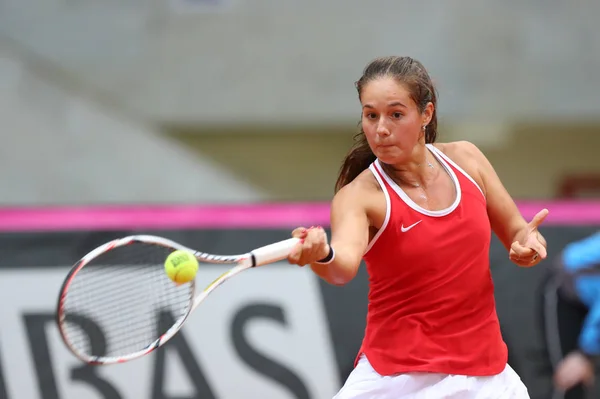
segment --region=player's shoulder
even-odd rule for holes
[[[354,180],[343,187],[335,194],[334,199],[343,200],[350,200],[353,202],[362,202],[368,199],[370,195],[381,191],[381,188],[372,172],[367,168],[358,175]]]
[[[474,180],[485,193],[483,171],[488,169],[489,162],[481,150],[474,144],[468,141],[457,141],[453,142],[435,144],[435,147],[443,153],[457,165],[470,177]]]
[[[379,191],[380,187],[378,182],[373,173],[368,167],[358,175],[352,182],[348,184],[348,189],[354,193],[363,193],[375,191]]]
[[[484,156],[481,150],[473,143],[468,141],[462,140],[463,141],[458,141],[443,143],[437,143],[433,145],[451,159],[456,162],[463,160],[475,159],[479,159]]]

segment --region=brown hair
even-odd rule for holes
[[[360,100],[363,88],[369,82],[378,78],[387,77],[392,77],[405,86],[409,92],[411,98],[422,113],[430,101],[435,106],[432,118],[425,130],[425,143],[434,143],[437,136],[437,97],[435,88],[428,73],[422,64],[418,61],[409,57],[390,56],[375,59],[366,66],[360,79],[356,82],[356,86]],[[359,124],[359,131],[354,137],[354,143],[344,160],[339,172],[335,187],[335,193],[352,181],[373,162],[376,158],[367,141],[360,121]]]

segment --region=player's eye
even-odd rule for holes
[[[402,113],[398,112],[394,112],[392,115],[393,118],[398,119],[402,117]]]

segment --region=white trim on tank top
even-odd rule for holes
[[[485,199],[486,199],[485,194],[484,194],[482,189],[481,188],[470,175],[445,154],[434,146],[430,144],[426,144],[430,149],[431,150],[442,157],[455,168],[474,184],[481,193],[484,198]]]
[[[376,159],[375,164],[377,168],[383,176],[388,184],[407,205],[416,211],[422,214],[433,217],[442,217],[447,215],[457,208],[461,200],[462,192],[458,179],[453,170],[437,152],[431,149],[432,146],[428,144],[427,147],[435,158],[439,161],[451,178],[455,188],[455,194],[456,196],[454,202],[447,208],[439,210],[429,210],[422,207],[415,203],[394,180],[387,175],[383,169],[378,159]]]
[[[371,164],[369,167],[370,170],[375,177],[383,192],[385,196],[386,202],[386,213],[384,221],[382,225],[376,234],[373,238],[369,243],[364,253],[365,255],[369,251],[384,231],[388,224],[390,218],[391,212],[391,203],[389,194],[381,177],[375,169],[375,165]]]

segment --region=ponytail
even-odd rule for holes
[[[375,161],[376,157],[372,151],[368,143],[364,132],[361,125],[359,132],[353,137],[354,143],[350,150],[344,159],[338,175],[338,178],[335,185],[335,190],[336,194],[343,187],[351,182],[361,173],[369,167],[371,163]]]

